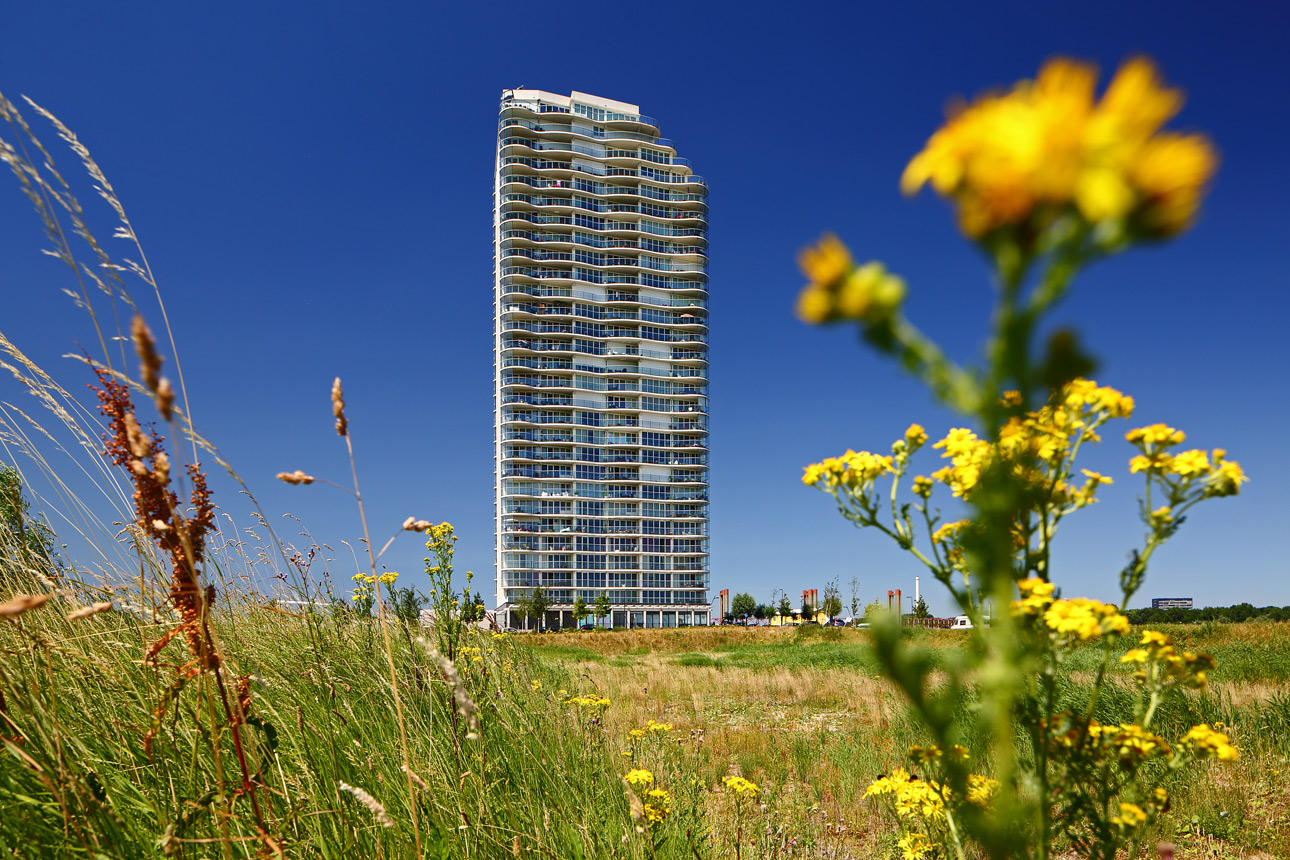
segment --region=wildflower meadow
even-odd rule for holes
[[[1183,98],[1148,58],[1127,59],[1100,93],[1092,66],[1058,57],[1027,81],[960,106],[910,160],[899,185],[911,196],[928,187],[953,205],[962,234],[991,262],[995,304],[981,359],[960,364],[915,326],[920,293],[879,261],[861,262],[832,234],[803,250],[797,313],[809,325],[853,326],[866,348],[893,360],[961,419],[933,430],[907,416],[890,433],[781,477],[785,492],[825,492],[864,540],[891,541],[951,596],[971,630],[914,629],[881,612],[868,630],[823,627],[626,630],[519,635],[489,627],[470,573],[454,567],[458,534],[448,511],[386,523],[371,519],[357,456],[380,418],[349,406],[341,379],[319,387],[319,435],[331,438],[348,471],[338,476],[283,451],[279,480],[301,493],[329,493],[351,507],[362,534],[341,556],[325,539],[278,537],[269,511],[243,530],[221,512],[209,478],[225,473],[254,500],[223,452],[199,432],[178,360],[184,336],[133,298],[164,294],[117,192],[78,136],[43,107],[0,99],[1,153],[99,341],[77,357],[77,380],[57,380],[0,336],[0,365],[33,395],[41,411],[3,413],[4,466],[0,478],[0,856],[86,858],[898,858],[917,860],[1290,856],[1290,803],[1285,776],[1290,746],[1290,650],[1280,622],[1134,627],[1124,609],[1148,580],[1155,551],[1215,505],[1235,504],[1248,479],[1233,450],[1188,448],[1185,429],[1134,421],[1134,396],[1094,379],[1084,334],[1049,325],[1085,269],[1152,242],[1184,241],[1219,167],[1215,147],[1205,135],[1169,130]],[[1051,550],[1067,517],[1081,515],[1111,483],[1136,486],[1142,537],[1120,574],[1117,603],[1088,598]],[[58,479],[66,467],[65,520],[57,529],[30,513],[24,468]],[[382,563],[395,541],[425,545],[426,594]],[[1115,475],[1085,469],[1079,456],[1115,433],[1137,450]],[[88,208],[106,206],[112,239],[99,241]],[[82,204],[67,160],[88,177],[94,195]],[[74,531],[90,557],[71,557],[57,530]],[[47,443],[73,452],[62,468],[43,452]]]

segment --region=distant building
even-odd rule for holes
[[[558,627],[572,627],[575,599],[590,605],[604,594],[611,603],[611,626],[633,628],[706,626],[709,622],[707,223],[706,184],[637,106],[575,92],[569,96],[520,88],[503,92],[499,113],[494,214],[495,302],[496,603],[500,624],[524,627],[517,604],[541,586]]]
[[[1169,609],[1174,608],[1193,609],[1193,598],[1170,597],[1172,598],[1154,598],[1151,602],[1151,608],[1156,609]]]

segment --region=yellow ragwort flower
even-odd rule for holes
[[[803,321],[812,324],[843,320],[859,320],[872,323],[888,317],[900,304],[906,291],[904,280],[889,273],[880,262],[870,262],[857,267],[846,246],[834,234],[827,234],[814,246],[806,248],[799,254],[799,266],[809,282],[798,296],[797,313]]]
[[[654,780],[653,774],[647,770],[636,768],[630,771],[624,778],[630,785],[639,788],[653,784]]]
[[[1139,444],[1144,448],[1167,447],[1183,443],[1187,435],[1181,431],[1162,423],[1157,423],[1146,427],[1130,430],[1126,435],[1126,440],[1135,444]]]
[[[906,167],[900,183],[905,193],[912,194],[926,184],[956,203],[961,228],[971,237],[980,237],[1000,227],[1021,224],[1043,210],[1072,209],[1092,223],[1135,216],[1138,229],[1148,235],[1171,235],[1190,225],[1218,159],[1205,137],[1158,132],[1182,105],[1180,92],[1163,87],[1153,64],[1144,58],[1131,59],[1120,68],[1100,101],[1095,100],[1097,70],[1091,65],[1059,57],[1045,64],[1035,81],[1023,81],[1006,93],[986,95],[953,114]]]
[[[926,443],[928,435],[925,429],[920,425],[915,423],[910,425],[905,434],[905,441],[908,447],[911,452],[916,450]]]
[[[1235,761],[1240,759],[1240,751],[1229,742],[1227,735],[1217,731],[1205,724],[1201,724],[1192,728],[1180,741],[1180,745],[1191,750],[1199,758],[1212,758],[1222,761]]]
[[[1201,477],[1208,474],[1210,470],[1210,466],[1207,452],[1202,450],[1190,450],[1175,454],[1169,467],[1172,473],[1184,478]]]
[[[1124,829],[1134,828],[1146,822],[1147,814],[1136,804],[1121,802],[1120,807],[1120,814],[1112,818],[1111,822]]]
[[[645,793],[644,810],[649,823],[657,823],[663,821],[671,811],[671,798],[668,792],[662,789],[651,789]]]
[[[1105,634],[1122,634],[1130,632],[1127,618],[1120,614],[1115,606],[1087,598],[1058,599],[1044,613],[1044,621],[1054,633],[1087,641]]]
[[[933,846],[929,838],[924,834],[917,832],[911,832],[904,835],[897,843],[897,847],[901,850],[903,860],[922,860],[931,850]]]
[[[740,798],[751,798],[756,796],[759,792],[759,787],[754,783],[741,776],[731,776],[723,779],[723,783]]]

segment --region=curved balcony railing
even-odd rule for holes
[[[509,302],[501,306],[501,314],[526,314],[534,316],[557,316],[606,321],[637,321],[653,325],[684,326],[697,326],[706,329],[706,325],[699,316],[687,313],[680,314],[643,308],[639,310],[611,306],[573,305],[538,303]],[[702,334],[689,331],[669,331],[667,339],[650,337],[645,334],[640,335],[644,340],[691,340],[704,342]],[[636,337],[625,330],[623,336]]]
[[[508,243],[518,240],[528,241],[538,245],[555,244],[564,244],[603,249],[614,249],[637,250],[648,253],[682,256],[701,256],[706,258],[705,249],[700,246],[643,239],[632,239],[612,238],[580,233],[544,233],[521,230],[502,231],[501,240]],[[515,246],[507,244],[507,248]]]
[[[505,156],[500,161],[502,167],[521,165],[536,170],[561,170],[593,176],[610,177],[618,176],[627,177],[636,177],[654,182],[669,184],[695,184],[706,187],[706,179],[696,174],[680,174],[669,171],[659,170],[643,165],[639,168],[615,167],[600,164],[594,165],[549,159],[520,156]]]
[[[510,294],[522,294],[538,298],[571,298],[600,303],[617,302],[626,302],[651,305],[663,307],[707,308],[707,299],[689,296],[671,296],[659,297],[611,289],[600,293],[566,287],[530,284],[503,284],[503,296]]]
[[[561,251],[515,247],[508,244],[501,249],[500,257],[505,258],[520,258],[538,261],[565,261],[597,266],[627,266],[650,269],[656,271],[687,272],[705,273],[706,266],[702,263],[689,263],[666,260],[652,260],[645,256],[635,257],[616,256],[587,251]]]
[[[686,227],[679,227],[647,221],[635,222],[608,220],[580,214],[570,215],[562,215],[516,209],[512,206],[503,206],[500,215],[502,220],[519,220],[535,224],[548,224],[571,225],[599,231],[624,231],[649,233],[655,235],[682,237],[695,237],[706,240],[706,230],[702,228]]]
[[[574,123],[548,122],[534,122],[513,117],[501,117],[499,121],[499,133],[510,128],[521,128],[543,134],[565,134],[578,135],[597,140],[632,140],[673,149],[673,142],[666,138],[618,129],[606,128],[602,130],[589,126],[580,126]]]
[[[576,178],[572,179],[552,178],[506,171],[499,175],[500,185],[519,184],[538,189],[562,189],[604,196],[635,196],[667,202],[705,202],[707,195],[689,192],[672,192],[646,185],[611,185],[606,183]]]

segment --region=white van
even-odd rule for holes
[[[949,629],[956,630],[967,630],[974,629],[974,625],[968,615],[960,615],[955,617],[953,622]],[[984,626],[990,627],[990,619],[988,616],[984,618]]]

